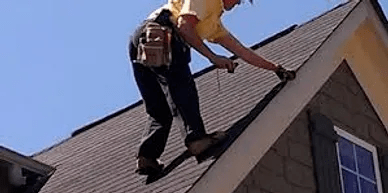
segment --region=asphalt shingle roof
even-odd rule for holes
[[[45,193],[57,192],[66,193],[87,193],[92,192],[96,193],[117,192],[129,193],[150,192],[186,192],[214,161],[208,161],[198,165],[193,157],[185,161],[167,176],[149,185],[144,185],[145,178],[135,174],[135,154],[145,124],[146,116],[144,107],[140,101],[102,120],[83,128],[72,137],[56,145],[33,156],[37,160],[56,167],[56,171],[40,192]],[[217,76],[217,70],[208,69],[195,79],[200,97],[200,106],[205,126],[208,132],[227,129],[250,112],[279,81],[274,74],[264,70],[258,69],[237,59],[240,65],[234,74],[228,74],[223,71],[219,71],[220,90],[218,89]],[[256,52],[268,59],[287,68],[297,69],[310,57],[355,6],[357,1],[343,4],[324,14],[306,23],[289,29],[289,33],[271,41],[267,41],[263,47],[254,46]],[[181,136],[176,124],[174,123],[165,152],[160,159],[167,164],[185,150]]]

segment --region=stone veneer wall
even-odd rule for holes
[[[329,79],[320,90],[280,137],[238,187],[233,193],[315,193],[316,189],[312,157],[310,136],[308,126],[307,109],[320,112],[332,120],[335,125],[344,130],[377,147],[381,153],[386,155],[388,152],[388,135],[383,125],[374,111],[369,101],[359,85],[351,71],[344,61]]]

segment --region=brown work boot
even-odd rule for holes
[[[203,137],[201,139],[190,142],[187,144],[186,145],[190,153],[195,156],[199,155],[209,148],[221,142],[225,139],[227,138],[227,134],[225,132],[221,131],[219,131],[209,134],[207,134]]]
[[[155,159],[146,158],[141,156],[139,156],[137,160],[137,168],[135,172],[141,175],[154,175],[161,172],[164,166],[159,160]]]

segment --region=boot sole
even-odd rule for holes
[[[164,167],[164,165],[160,165],[159,168],[148,167],[144,168],[139,168],[135,170],[135,174],[136,173],[140,175],[155,175],[161,172],[162,172],[162,171]]]

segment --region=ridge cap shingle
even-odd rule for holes
[[[362,0],[349,0],[349,1],[342,3],[339,4],[332,8],[331,8],[315,17],[314,17],[311,19],[307,21],[300,24],[298,28],[300,28],[310,23],[311,23],[324,16],[331,12],[332,12],[338,9],[351,3],[358,3]]]

